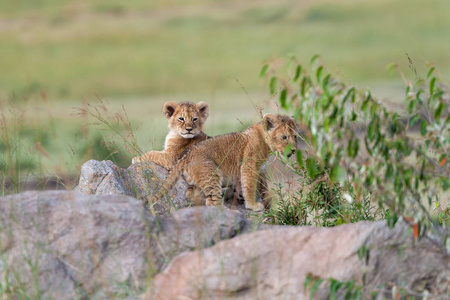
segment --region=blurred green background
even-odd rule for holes
[[[0,169],[7,180],[18,182],[27,178],[52,175],[69,177],[77,174],[82,163],[90,158],[115,160],[120,166],[127,166],[135,153],[126,143],[133,139],[143,151],[162,148],[167,129],[161,110],[164,101],[207,101],[210,105],[210,118],[206,124],[206,133],[214,135],[239,129],[258,119],[256,106],[272,112],[277,110],[268,93],[267,83],[259,78],[259,71],[264,63],[294,54],[301,63],[308,63],[313,55],[320,54],[332,73],[347,82],[372,89],[376,95],[396,104],[401,99],[403,91],[401,76],[388,74],[386,66],[393,61],[413,81],[416,77],[409,65],[407,55],[411,58],[419,76],[423,76],[428,63],[434,63],[446,79],[450,73],[450,0],[365,0],[267,1],[175,0],[159,1],[77,0],[2,0],[0,4],[0,101],[2,131]],[[80,114],[77,108],[85,107],[93,114]]]

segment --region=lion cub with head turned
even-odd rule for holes
[[[166,137],[163,151],[151,151],[146,153],[141,156],[132,158],[132,164],[151,161],[158,164],[169,170],[171,169],[182,152],[192,145],[210,138],[203,132],[203,125],[209,114],[209,105],[205,102],[200,102],[196,104],[189,102],[182,102],[178,103],[171,101],[164,103],[163,111],[168,121],[169,133]]]
[[[185,151],[173,167],[162,189],[155,197],[157,199],[163,196],[165,191],[170,190],[182,174],[187,180],[189,184],[194,184],[201,188],[206,199],[206,205],[221,205],[221,187],[230,183],[240,182],[241,191],[245,200],[245,207],[255,211],[264,210],[264,205],[256,200],[258,185],[261,175],[261,168],[268,159],[270,152],[276,152],[283,153],[288,145],[291,145],[291,152],[288,156],[296,151],[296,125],[293,119],[284,115],[265,114],[261,122],[248,128],[244,131],[218,136],[194,145]]]

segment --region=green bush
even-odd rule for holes
[[[401,73],[406,85],[405,102],[406,110],[404,114],[391,111],[381,102],[374,98],[369,90],[360,90],[332,76],[318,56],[314,56],[307,71],[294,57],[290,59],[287,67],[282,69],[277,63],[263,65],[260,77],[270,77],[269,86],[271,94],[279,99],[280,105],[297,120],[304,135],[303,140],[307,148],[305,152],[297,150],[297,164],[291,166],[298,174],[302,174],[307,186],[319,174],[328,178],[311,191],[299,191],[299,196],[294,199],[280,201],[278,212],[272,212],[281,224],[283,218],[299,220],[297,225],[310,224],[302,213],[320,208],[316,199],[321,197],[327,204],[322,211],[324,218],[319,225],[328,226],[365,219],[387,218],[391,225],[401,217],[431,228],[445,241],[447,237],[442,229],[449,224],[444,213],[449,211],[446,197],[450,184],[450,165],[448,161],[450,152],[450,98],[447,88],[441,81],[434,67],[430,68],[425,78],[418,77],[413,84]],[[440,219],[433,216],[432,207],[440,213]],[[378,203],[378,209],[373,208],[373,203]],[[410,68],[416,69],[410,61]],[[390,70],[397,69],[394,64]]]

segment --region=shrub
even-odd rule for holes
[[[269,85],[271,94],[279,99],[281,107],[294,115],[304,135],[303,140],[308,149],[305,154],[301,150],[297,151],[297,165],[293,165],[294,170],[305,177],[306,182],[316,178],[318,174],[324,174],[329,178],[307,195],[306,200],[296,201],[297,209],[305,210],[303,206],[313,208],[308,202],[320,195],[324,196],[329,192],[334,195],[335,202],[324,211],[329,214],[338,206],[335,212],[353,211],[353,217],[340,220],[345,222],[361,219],[376,219],[380,214],[392,224],[401,216],[413,222],[422,224],[421,228],[430,227],[445,241],[447,237],[442,227],[449,225],[444,213],[449,211],[448,207],[442,207],[441,200],[450,187],[450,166],[448,162],[450,150],[450,98],[447,88],[441,81],[434,67],[430,68],[425,78],[418,78],[413,84],[401,73],[406,85],[405,102],[407,111],[403,114],[389,110],[385,104],[374,98],[369,90],[360,90],[332,76],[318,56],[314,56],[307,71],[294,57],[289,60],[289,66],[285,69],[274,63],[265,64],[261,72],[261,77],[270,77]],[[286,216],[292,215],[295,210],[290,203],[279,206]],[[441,218],[433,217],[429,211],[433,207],[439,209]],[[379,210],[373,212],[368,198],[378,203]],[[339,224],[338,215],[336,220],[331,223],[325,220],[322,225],[326,226]],[[349,200],[350,205],[340,206],[342,198]],[[297,212],[299,219],[305,220],[304,216]],[[396,70],[395,64],[391,69]]]

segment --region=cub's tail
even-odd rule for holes
[[[180,155],[175,164],[170,171],[168,176],[163,186],[158,192],[158,193],[153,196],[151,200],[154,203],[170,193],[170,191],[177,181],[181,175],[189,160],[189,151],[186,151]],[[149,203],[150,206],[153,203]]]

